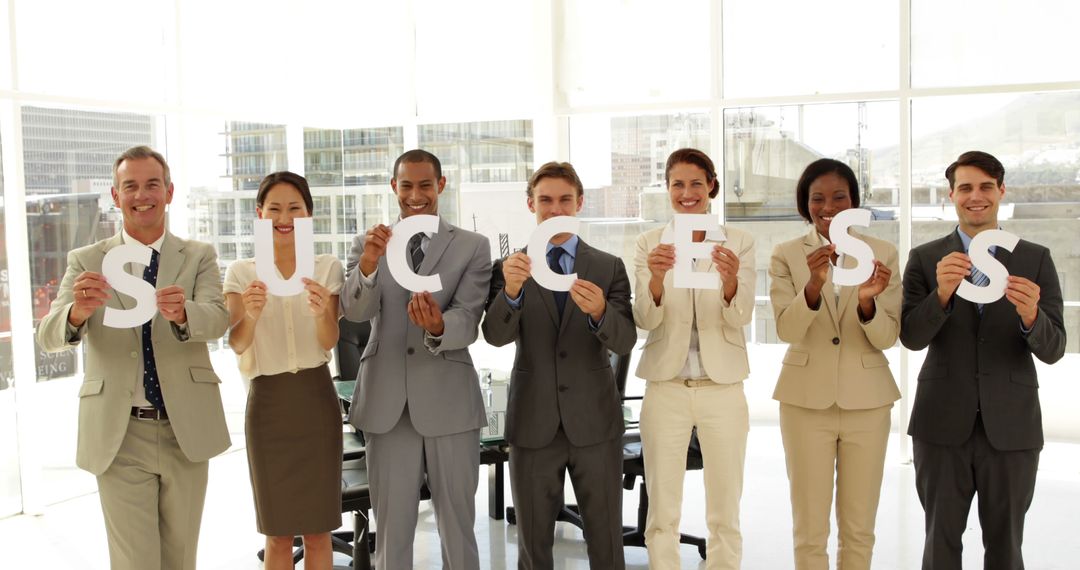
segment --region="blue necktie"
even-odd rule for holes
[[[158,377],[151,339],[151,333],[153,318],[142,325],[142,349],[144,370],[143,379],[143,384],[145,392],[145,397],[157,410],[164,410],[165,406]],[[159,252],[153,249],[150,264],[144,269],[143,280],[156,287],[159,258]]]
[[[566,273],[559,262],[565,250],[560,247],[553,247],[547,254],[548,267],[557,274],[562,275]],[[568,294],[568,292],[562,291],[553,291],[560,318],[562,317]]]
[[[989,277],[980,271],[973,265],[972,266],[970,280],[972,284],[979,287],[983,287],[988,285],[990,281]],[[977,307],[979,313],[982,314],[984,305],[978,302]]]

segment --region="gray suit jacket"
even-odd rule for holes
[[[151,322],[155,361],[170,422],[182,451],[192,462],[204,461],[226,450],[230,444],[219,389],[220,380],[212,368],[206,342],[222,337],[228,325],[228,313],[224,303],[216,253],[211,245],[166,234],[161,249],[157,288],[180,284],[185,290],[188,336],[182,335],[177,327],[157,313]],[[100,272],[105,253],[123,243],[118,233],[109,239],[69,252],[67,269],[49,313],[39,324],[37,335],[40,346],[48,352],[67,350],[85,341],[86,355],[84,379],[79,392],[79,429],[76,462],[78,466],[96,475],[104,473],[113,461],[126,434],[141,356],[141,328],[122,329],[103,326],[104,309],[97,310],[80,328],[76,337],[69,342],[67,331],[67,318],[74,301],[72,287],[75,278],[84,271]],[[106,306],[126,310],[134,306],[133,298],[113,290]]]
[[[911,350],[929,349],[920,373],[908,431],[910,436],[939,445],[959,445],[968,439],[974,427],[976,411],[980,409],[988,440],[998,450],[1038,449],[1044,445],[1037,377],[1032,355],[1047,363],[1054,363],[1064,355],[1066,341],[1063,319],[1063,302],[1056,269],[1047,248],[1021,239],[1012,253],[999,246],[995,255],[1011,274],[1028,278],[1041,288],[1038,315],[1030,333],[1025,336],[1014,306],[1005,297],[984,306],[981,316],[974,303],[954,295],[951,311],[942,310],[937,298],[936,265],[948,253],[965,251],[959,235],[954,233],[912,249],[904,275],[900,341]]]
[[[340,296],[344,318],[356,322],[371,321],[371,335],[360,360],[358,384],[348,420],[365,433],[386,433],[395,426],[407,403],[414,428],[423,436],[432,437],[478,429],[487,425],[478,379],[468,348],[477,337],[491,274],[490,247],[486,237],[451,225],[440,217],[439,231],[433,236],[417,274],[424,275],[440,274],[443,289],[433,295],[443,311],[444,333],[436,347],[425,341],[425,331],[409,321],[406,308],[412,293],[400,286],[390,275],[385,256],[380,259],[372,284],[365,283],[356,267],[363,250],[364,235],[356,236],[348,260],[349,274]]]
[[[588,318],[569,297],[560,320],[552,291],[542,288],[531,278],[524,283],[520,309],[513,309],[505,299],[501,259],[494,267],[488,309],[482,327],[485,339],[496,347],[515,342],[517,349],[510,387],[505,438],[510,444],[527,448],[542,448],[552,441],[560,424],[574,446],[589,446],[618,437],[624,430],[621,402],[610,365],[608,351],[627,355],[632,349],[637,337],[630,305],[630,285],[622,260],[579,241],[574,269],[579,278],[593,283],[604,290],[607,306],[601,326],[594,332],[588,325]]]

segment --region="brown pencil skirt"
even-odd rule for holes
[[[252,380],[247,402],[245,425],[248,458],[259,532],[269,536],[291,536],[329,532],[341,526],[342,421],[337,395],[326,365],[293,373],[258,376]]]

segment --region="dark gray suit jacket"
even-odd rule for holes
[[[348,420],[362,431],[376,434],[388,432],[395,426],[407,403],[412,423],[417,432],[426,437],[444,436],[481,428],[487,425],[478,379],[468,348],[477,337],[477,328],[482,315],[491,273],[490,246],[486,237],[451,225],[440,217],[439,231],[431,239],[418,271],[419,275],[440,274],[443,289],[433,294],[443,313],[444,331],[441,342],[435,347],[426,341],[425,331],[409,321],[406,309],[412,293],[396,283],[389,271],[385,256],[380,259],[372,283],[366,283],[355,268],[363,249],[364,234],[356,236],[348,260],[349,274],[340,295],[340,302],[345,319],[356,322],[371,321],[371,334],[360,361],[359,378]]]
[[[589,326],[587,317],[569,297],[560,321],[553,292],[543,288],[530,278],[523,284],[520,309],[513,309],[506,300],[503,291],[502,259],[495,263],[486,315],[481,326],[486,341],[498,347],[515,341],[517,349],[510,387],[505,438],[510,444],[527,448],[542,448],[553,440],[560,422],[569,441],[576,446],[589,446],[620,436],[624,430],[621,402],[607,353],[629,354],[637,338],[630,303],[630,285],[622,260],[579,241],[574,269],[579,278],[595,284],[605,291],[607,306],[601,326],[594,332]]]
[[[1044,443],[1036,372],[1032,355],[1047,363],[1054,363],[1064,355],[1066,340],[1063,319],[1063,302],[1057,272],[1047,248],[1021,239],[1012,253],[999,246],[995,257],[1004,264],[1010,274],[1028,278],[1041,288],[1038,316],[1030,333],[1025,336],[1014,306],[1005,297],[986,305],[980,316],[976,304],[954,295],[950,311],[942,310],[937,298],[936,265],[948,253],[965,251],[960,236],[955,231],[946,236],[912,249],[904,274],[900,341],[912,351],[930,347],[920,374],[908,432],[913,437],[938,445],[959,445],[968,439],[974,427],[976,413],[980,408],[988,440],[998,450],[1039,449]]]

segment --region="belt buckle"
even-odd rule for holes
[[[684,386],[688,388],[695,387],[692,383],[695,380],[691,379],[688,378],[683,380],[683,382]]]
[[[163,411],[153,408],[133,407],[133,415],[136,419],[143,420],[161,420],[164,416]]]

